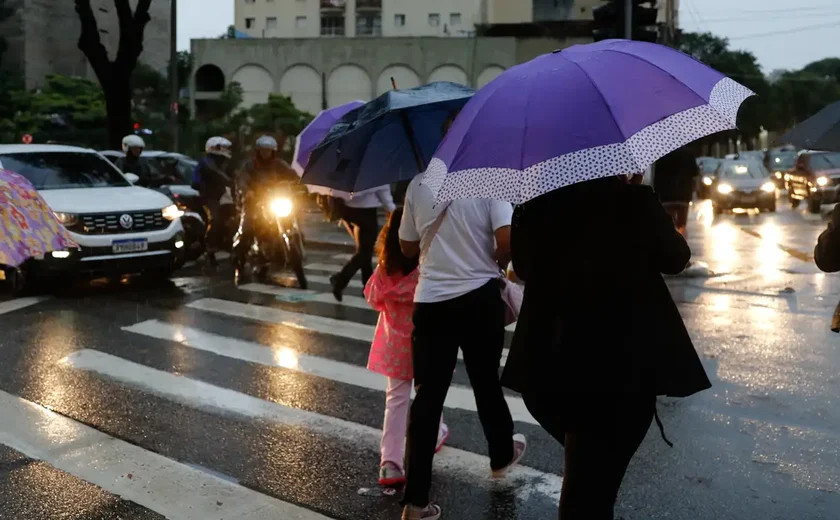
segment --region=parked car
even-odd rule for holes
[[[757,208],[763,211],[776,212],[776,187],[766,169],[761,162],[753,160],[736,160],[722,160],[715,174],[716,179],[712,187],[712,202],[715,215],[724,211],[738,209],[752,209]]]
[[[810,150],[800,152],[797,158],[794,170],[790,175],[789,186],[789,199],[793,208],[797,208],[802,200],[807,201],[809,212],[816,214],[820,212],[822,204],[831,204],[840,202],[839,192],[840,188],[840,152],[809,151]]]
[[[0,145],[0,166],[26,177],[41,194],[63,225],[69,229],[80,250],[55,251],[24,264],[22,270],[28,280],[72,274],[99,275],[115,275],[139,273],[154,279],[167,279],[184,256],[185,235],[180,219],[182,212],[169,198],[155,191],[132,185],[138,178],[132,174],[123,174],[100,154],[92,150],[76,147],[53,145]]]
[[[715,173],[721,161],[722,160],[712,157],[698,157],[697,162],[700,172],[700,176],[698,182],[697,192],[700,199],[708,199],[711,193],[710,188],[714,183],[715,177]]]

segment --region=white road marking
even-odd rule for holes
[[[169,324],[154,319],[123,328],[125,331],[142,335],[176,342],[188,347],[209,352],[226,357],[273,367],[281,367],[351,385],[383,392],[386,390],[386,378],[363,367],[320,357],[302,354],[294,347],[282,346],[269,347],[260,344],[213,334],[189,327]],[[463,386],[453,385],[447,395],[445,407],[477,412],[474,395],[471,389]],[[526,408],[521,398],[506,396],[514,420],[537,424]]]
[[[97,373],[152,394],[192,407],[236,414],[250,418],[266,420],[285,425],[305,428],[313,432],[342,440],[357,446],[363,442],[368,448],[378,451],[381,438],[381,430],[329,416],[285,406],[251,396],[131,362],[115,356],[92,350],[80,350],[69,355],[61,362],[77,369]],[[555,502],[559,500],[562,478],[556,475],[542,472],[525,466],[513,466],[506,478],[518,498],[527,500],[535,495],[541,495]],[[489,483],[490,466],[488,457],[446,446],[435,458],[435,465],[440,469],[460,477],[469,477],[480,483]],[[278,515],[271,518],[297,518],[299,517]],[[212,518],[208,515],[188,518]]]
[[[327,272],[336,273],[341,270],[342,266],[333,264],[319,263],[313,263],[309,264],[306,264],[305,267],[306,270]]]
[[[13,312],[40,303],[49,299],[46,297],[29,297],[27,298],[20,298],[4,302],[0,302],[0,315]]]
[[[343,253],[337,254],[332,256],[331,258],[339,261],[343,263],[349,261],[354,255],[351,253]],[[379,261],[378,256],[373,256],[371,261],[373,265],[377,265]]]
[[[207,298],[188,303],[187,307],[223,315],[252,320],[272,324],[287,326],[303,330],[336,336],[364,342],[372,342],[375,334],[375,326],[363,324],[347,320],[341,320],[315,315],[295,312],[274,308],[211,298]],[[504,348],[502,358],[502,365],[506,364],[509,349]],[[463,360],[463,354],[459,351],[458,358]]]
[[[307,273],[306,276],[307,280],[311,283],[316,283],[326,285],[330,285],[329,278],[328,276],[318,275],[314,275]],[[349,285],[347,286],[351,288],[364,289],[364,287],[360,280],[355,279],[350,281]],[[338,272],[338,269],[335,269],[335,272]]]
[[[347,295],[343,296],[342,302],[338,302],[332,294],[310,290],[305,290],[294,288],[289,288],[257,283],[252,283],[239,286],[238,289],[246,291],[276,296],[290,296],[300,298],[301,303],[309,301],[325,303],[362,309],[371,310],[371,308],[367,301],[362,297]]]
[[[97,486],[123,499],[134,502],[171,520],[202,520],[223,518],[227,520],[275,520],[279,518],[293,520],[329,520],[327,517],[265,495],[112,437],[71,419],[52,412],[41,406],[4,392],[0,392],[0,414],[4,419],[4,425],[0,432],[0,443],[33,459],[44,461],[58,469]]]
[[[300,298],[301,302],[311,301],[331,304],[368,310],[372,310],[368,302],[362,297],[348,295],[344,295],[342,302],[336,301],[334,296],[330,293],[325,293],[312,290],[304,290],[257,283],[243,285],[238,287],[240,290],[276,296],[290,296]],[[516,323],[506,326],[506,330],[511,332],[515,331]]]

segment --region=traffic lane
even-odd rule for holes
[[[712,215],[710,201],[703,201],[695,204],[688,228],[688,239],[694,258],[708,263],[711,269],[718,273],[729,273],[741,270],[757,269],[763,275],[773,277],[778,272],[812,272],[812,268],[803,264],[812,264],[813,249],[819,235],[825,229],[826,217],[783,208],[776,213],[760,213]]]
[[[375,500],[357,495],[360,487],[376,488],[379,456],[378,437],[362,439],[337,430],[333,435],[292,424],[267,420],[256,420],[219,410],[210,410],[155,395],[134,385],[78,369],[60,361],[64,355],[96,343],[93,338],[80,331],[86,318],[67,311],[64,316],[78,325],[74,338],[55,344],[23,341],[27,337],[44,339],[36,330],[38,323],[22,324],[0,347],[4,355],[3,366],[10,367],[0,375],[0,387],[109,434],[173,459],[211,470],[257,490],[338,518],[394,518],[400,511],[395,497],[381,497]],[[469,470],[482,476],[479,482],[455,471],[437,471],[435,494],[455,518],[543,518],[556,507],[554,499],[528,494],[527,504],[520,504],[529,516],[520,516],[511,509],[510,488],[489,485],[489,463]],[[174,346],[160,359],[144,353],[143,341],[133,342],[127,337],[115,336],[109,340],[126,347],[117,353],[126,360],[133,352],[147,364],[169,366],[172,373],[195,378],[203,365],[210,365],[219,371],[215,379],[208,375],[205,379],[235,389],[237,378],[221,366],[226,361]],[[260,395],[272,402],[295,401],[294,392],[281,382],[271,395]],[[310,382],[297,381],[298,395],[308,402],[319,400],[318,389]],[[455,412],[449,416],[455,430],[466,430],[465,423]],[[374,400],[374,395],[350,406],[363,412]],[[267,371],[256,378],[268,382],[280,379],[276,371]],[[514,492],[521,496],[522,490],[540,482],[514,482]],[[55,331],[57,322],[41,318],[42,327]],[[379,407],[369,421],[378,426],[383,415]],[[476,439],[469,447],[476,448],[484,439]],[[158,381],[148,380],[148,385],[153,389]],[[326,418],[327,430],[334,425]]]
[[[93,520],[119,520],[128,518],[140,520],[164,520],[162,516],[131,502],[123,500],[93,485],[76,478],[43,462],[31,459],[5,446],[0,445],[0,506],[2,510],[0,517],[18,520],[37,520],[67,518],[81,518]]]
[[[766,308],[721,308],[681,305],[681,310],[714,387],[687,399],[660,399],[659,412],[669,437],[676,445],[672,450],[651,432],[635,457],[623,485],[619,511],[633,518],[677,518],[778,519],[800,518],[833,519],[840,508],[840,415],[834,406],[840,387],[840,355],[837,350],[838,337],[827,331],[828,316],[807,316],[776,313],[771,322]]]

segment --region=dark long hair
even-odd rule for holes
[[[400,223],[403,213],[403,207],[398,207],[392,212],[389,220],[380,232],[377,245],[377,252],[380,264],[388,275],[394,275],[400,273],[403,275],[408,275],[418,267],[419,258],[408,258],[402,254],[399,241],[399,229]]]

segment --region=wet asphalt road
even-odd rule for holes
[[[339,251],[309,251],[310,293],[281,287],[293,282],[278,275],[272,283],[235,288],[228,273],[206,278],[197,266],[187,268],[169,285],[154,288],[132,280],[118,286],[85,285],[42,298],[0,303],[0,414],[8,418],[0,430],[0,519],[295,518],[244,513],[235,504],[265,499],[266,511],[283,501],[323,515],[297,518],[398,519],[398,496],[383,495],[377,491],[378,439],[384,404],[384,380],[363,369],[376,314],[363,307],[360,287],[351,288],[343,306],[331,301],[324,279],[344,261]],[[674,449],[664,444],[654,426],[630,467],[616,512],[627,520],[660,519],[838,519],[840,507],[840,336],[829,331],[830,316],[840,296],[839,277],[819,273],[809,256],[826,219],[780,207],[779,214],[727,215],[712,220],[708,205],[697,204],[689,232],[695,260],[707,264],[714,276],[669,278],[669,283],[713,383],[713,389],[685,400],[660,400],[659,411]],[[489,483],[485,446],[463,366],[459,365],[444,415],[453,432],[447,447],[437,458],[434,495],[449,519],[555,519],[563,451],[528,417],[514,393],[507,397],[530,444],[521,469],[505,482]],[[21,434],[25,419],[9,424],[23,409],[43,415],[45,422]],[[89,426],[94,449],[81,451],[83,425]],[[121,464],[107,477],[109,450],[117,450]],[[207,488],[221,482],[230,495],[208,496]],[[215,516],[197,512],[209,502]]]

